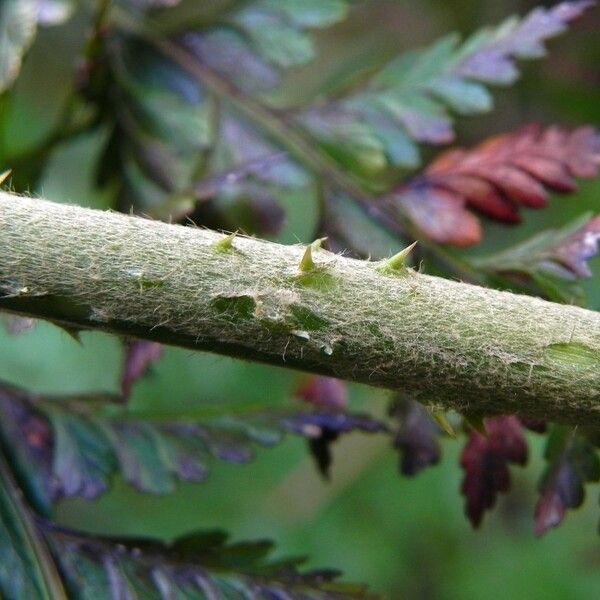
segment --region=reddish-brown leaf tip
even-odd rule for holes
[[[421,229],[432,241],[460,246],[468,246],[481,242],[481,228],[478,219],[466,209],[470,209],[496,220],[511,224],[520,222],[519,207],[539,209],[547,205],[550,191],[558,193],[570,193],[576,189],[575,178],[589,178],[597,176],[600,169],[600,135],[593,127],[583,127],[569,132],[557,127],[541,128],[533,124],[514,133],[493,137],[471,150],[454,149],[442,154],[422,174],[392,195],[399,206]]]
[[[475,529],[480,525],[485,511],[494,506],[498,493],[508,491],[510,486],[509,464],[523,465],[527,462],[528,450],[523,428],[516,416],[504,416],[485,419],[486,437],[471,428],[469,439],[461,455],[460,463],[465,473],[461,488],[466,500],[465,512]]]

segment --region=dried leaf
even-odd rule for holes
[[[550,529],[558,526],[562,523],[567,509],[580,507],[585,497],[584,483],[592,481],[598,481],[600,477],[600,461],[593,445],[575,432],[566,427],[560,426],[554,426],[548,439],[545,454],[548,465],[539,485],[540,496],[535,509],[535,532],[537,536],[542,536]]]
[[[129,398],[134,384],[147,373],[151,366],[157,362],[162,356],[163,347],[160,343],[141,340],[137,340],[127,345],[124,358],[123,373],[121,379],[121,389],[123,398]]]
[[[520,221],[519,208],[523,206],[536,209],[543,208],[548,202],[548,190],[560,193],[572,192],[576,189],[574,177],[596,177],[600,168],[600,134],[591,127],[583,127],[570,132],[554,127],[543,130],[536,126],[529,126],[515,133],[493,137],[470,151],[453,150],[440,155],[424,172],[391,195],[390,203],[408,215],[433,241],[467,247],[481,241],[482,234],[478,219],[468,213],[468,208],[505,223],[516,223]],[[590,234],[574,245],[582,252],[589,252],[595,242]]]
[[[471,429],[468,442],[461,455],[461,466],[465,472],[461,490],[466,500],[465,512],[473,526],[477,528],[480,524],[485,511],[493,507],[498,493],[508,491],[510,487],[510,476],[508,464],[524,465],[527,461],[527,445],[522,426],[519,420],[513,416],[488,418],[484,420],[487,437]]]

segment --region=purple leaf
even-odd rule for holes
[[[392,407],[390,413],[397,418],[400,422],[394,436],[393,446],[401,452],[400,470],[403,475],[414,476],[426,468],[437,464],[441,457],[441,450],[439,442],[440,429],[423,406],[417,402],[408,400],[395,402]]]
[[[519,420],[513,416],[489,418],[484,420],[487,437],[471,429],[469,440],[462,453],[460,462],[465,474],[461,489],[466,501],[465,512],[475,529],[479,526],[486,510],[494,506],[498,493],[508,491],[510,487],[510,476],[508,464],[524,465],[527,461],[528,449],[522,426]]]
[[[585,497],[584,483],[592,481],[598,481],[600,477],[600,461],[598,457],[596,448],[589,442],[575,432],[564,426],[555,426],[552,430],[548,439],[545,455],[548,465],[539,486],[541,495],[535,507],[535,532],[537,536],[542,536],[550,529],[559,526],[564,518],[567,509],[580,507]]]
[[[162,352],[162,345],[156,342],[152,342],[141,340],[133,342],[127,347],[124,362],[123,372],[121,380],[121,388],[122,394],[125,399],[129,398],[134,384],[147,373],[151,366],[161,358]]]
[[[590,278],[592,274],[587,261],[598,255],[600,248],[600,215],[599,215],[551,249],[550,253],[550,257],[566,268],[577,278]]]
[[[312,377],[300,386],[296,392],[296,396],[306,403],[311,404],[318,407],[343,410],[347,407],[348,395],[347,387],[345,383],[335,378],[320,376]]]

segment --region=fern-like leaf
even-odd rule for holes
[[[519,77],[515,59],[533,59],[545,55],[544,41],[565,31],[568,23],[582,15],[593,4],[593,0],[578,0],[559,4],[551,8],[536,8],[522,19],[511,17],[497,27],[480,30],[461,43],[458,35],[447,36],[429,48],[409,52],[393,60],[369,80],[366,86],[319,108],[312,109],[298,118],[309,132],[317,137],[328,151],[334,155],[343,144],[342,150],[353,157],[345,162],[359,167],[363,175],[392,166],[416,167],[420,163],[416,142],[445,145],[454,139],[451,111],[466,115],[490,111],[493,105],[492,96],[485,85],[509,85]]]
[[[368,416],[329,409],[309,409],[296,405],[236,416],[235,413],[206,419],[174,418],[167,421],[140,417],[127,412],[117,398],[90,396],[79,396],[64,398],[47,398],[33,395],[4,384],[0,389],[0,438],[22,478],[30,495],[42,511],[48,511],[52,504],[62,498],[77,496],[89,499],[97,498],[109,488],[112,477],[118,472],[134,487],[143,492],[162,494],[172,492],[179,481],[203,482],[207,477],[210,465],[215,459],[234,464],[246,464],[252,460],[257,446],[270,447],[279,444],[286,432],[303,437],[326,453],[330,442],[340,435],[356,431],[371,433],[387,432],[386,425]]]
[[[553,126],[544,130],[532,125],[514,133],[493,137],[470,151],[458,149],[446,152],[432,162],[422,175],[415,178],[390,196],[392,210],[404,211],[434,242],[464,246],[475,244],[481,241],[482,233],[479,221],[470,209],[494,219],[509,223],[520,222],[519,208],[524,207],[535,209],[543,208],[548,202],[548,189],[557,193],[572,193],[576,188],[574,178],[588,178],[596,176],[600,168],[600,134],[592,128],[584,127],[570,132]]]
[[[593,218],[590,214],[586,214],[560,229],[544,230],[531,238],[502,252],[477,260],[476,264],[478,268],[492,276],[497,283],[523,291],[536,294],[557,302],[573,302],[582,299],[582,293],[576,284],[580,279],[592,277],[592,273],[588,261],[600,253],[600,215]]]

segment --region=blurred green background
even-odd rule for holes
[[[591,486],[583,509],[569,514],[564,525],[541,540],[534,539],[532,518],[536,482],[542,470],[542,442],[532,434],[529,466],[513,469],[513,490],[474,533],[463,515],[458,458],[463,439],[445,441],[443,463],[413,480],[400,478],[397,472],[398,457],[387,445],[387,440],[356,434],[336,444],[331,482],[324,482],[315,471],[302,440],[289,439],[277,449],[260,451],[251,466],[215,465],[208,483],[182,486],[176,494],[166,497],[142,496],[116,480],[114,491],[98,502],[69,501],[57,508],[59,521],[94,532],[160,536],[169,539],[193,529],[224,527],[237,539],[275,538],[279,554],[310,555],[310,565],[339,567],[350,579],[369,582],[376,589],[396,598],[477,599],[483,598],[580,599],[600,597],[600,545],[598,535],[598,489]],[[376,0],[361,3],[347,22],[319,34],[322,60],[291,75],[279,102],[292,105],[318,94],[346,75],[414,45],[425,45],[449,30],[470,31],[536,5],[529,1],[466,0]],[[600,122],[600,9],[596,9],[567,35],[550,43],[550,58],[524,65],[524,76],[515,87],[497,92],[497,110],[490,116],[459,120],[460,143],[466,145],[532,121],[573,125]],[[253,401],[278,404],[296,388],[303,375],[190,351],[168,349],[152,375],[136,387],[131,409],[174,413],[210,403]],[[0,378],[32,389],[51,392],[116,391],[120,373],[121,350],[117,340],[101,334],[83,334],[81,345],[53,326],[41,323],[33,332],[16,337],[0,331]],[[15,101],[4,114],[0,132],[5,151],[25,150],[43,137],[56,120],[73,74],[73,60],[86,29],[78,21],[42,32],[25,64]],[[93,166],[106,133],[100,132],[62,147],[54,156],[36,192],[56,201],[74,201],[97,207],[108,206],[110,195],[93,189]],[[541,228],[560,225],[585,211],[600,212],[600,182],[590,182],[572,197],[554,199],[549,210],[527,213],[523,227],[488,226],[486,244],[476,252],[507,246]],[[282,240],[310,239],[317,208],[288,200],[288,221]],[[351,391],[352,404],[384,412],[387,398],[383,393],[354,385]],[[596,276],[585,284],[591,307],[600,310],[600,260],[592,263]]]

